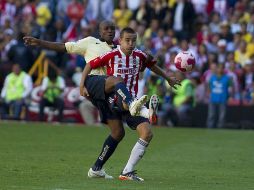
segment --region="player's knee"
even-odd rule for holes
[[[125,134],[125,131],[122,129],[117,129],[112,131],[111,130],[111,135],[115,140],[120,141],[124,138]]]
[[[115,77],[114,79],[114,83],[115,85],[119,83],[124,82],[124,79],[123,78],[118,76],[119,77]]]
[[[149,130],[145,133],[145,137],[148,143],[149,142],[152,140],[153,136],[153,134],[151,130]]]
[[[153,134],[150,128],[149,129],[143,130],[141,136],[142,139],[148,142],[150,142],[152,140],[153,136]]]

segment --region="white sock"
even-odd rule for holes
[[[140,112],[139,116],[140,115],[141,116],[149,119],[149,109],[147,107],[143,106],[142,105]]]
[[[130,157],[122,173],[125,174],[129,172],[132,172],[133,171],[135,166],[138,162],[143,156],[148,145],[148,142],[144,141],[143,139],[139,138],[139,139],[132,149]]]

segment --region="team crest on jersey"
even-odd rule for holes
[[[136,65],[136,58],[134,58],[133,61],[133,65]]]
[[[119,60],[118,58],[118,62],[116,63],[121,64],[123,63],[120,58]]]

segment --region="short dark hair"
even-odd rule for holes
[[[133,29],[129,27],[126,27],[122,29],[120,33],[120,38],[122,38],[125,32],[126,33],[136,34],[136,33]]]
[[[99,30],[101,30],[103,26],[110,26],[115,28],[115,24],[111,21],[106,20],[102,21],[99,25]]]

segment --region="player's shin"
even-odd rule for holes
[[[127,163],[122,173],[123,174],[130,173],[128,172],[133,172],[134,170],[134,168],[140,159],[142,158],[149,143],[144,140],[140,138],[139,139],[137,142],[134,146],[131,152],[131,154]]]
[[[115,91],[119,99],[120,99],[126,104],[129,106],[131,105],[129,104],[131,104],[133,100],[132,96],[126,87],[125,83],[121,82],[117,84],[116,83],[115,90]]]
[[[91,168],[95,171],[101,170],[101,169],[107,160],[108,160],[115,150],[119,142],[120,141],[115,140],[110,134],[107,139],[105,141],[103,145],[103,146],[102,150],[93,167]]]

